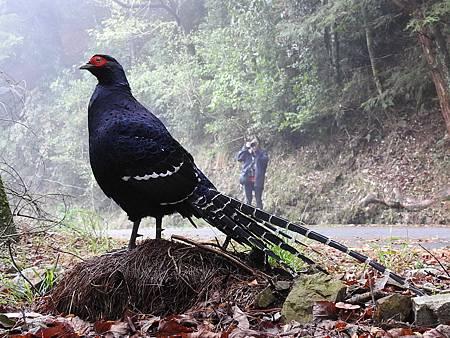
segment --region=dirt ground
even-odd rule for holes
[[[439,110],[419,113],[409,113],[398,111],[380,113],[372,117],[366,124],[356,123],[358,112],[350,114],[321,138],[316,136],[313,140],[305,136],[295,141],[297,145],[276,145],[276,149],[286,149],[271,152],[268,144],[270,160],[268,169],[264,195],[266,209],[294,220],[314,224],[450,224],[450,202],[437,203],[430,208],[414,211],[388,208],[384,206],[372,204],[366,207],[360,206],[360,201],[370,193],[374,194],[383,199],[392,199],[397,192],[405,199],[424,199],[434,195],[450,183],[450,140],[444,140],[445,131]],[[232,157],[219,153],[212,159],[202,158],[201,154],[196,156],[198,163],[220,190],[241,198],[242,192],[237,181],[239,165]]]

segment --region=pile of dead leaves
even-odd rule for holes
[[[256,278],[252,273],[222,256],[206,252],[200,248],[192,247],[182,243],[163,240],[147,240],[132,251],[122,251],[104,255],[79,263],[65,275],[63,279],[52,291],[39,310],[56,313],[73,313],[84,319],[95,320],[102,318],[117,319],[127,310],[139,313],[150,313],[163,316],[168,314],[181,313],[206,301],[219,302],[229,301],[245,307],[253,303],[257,294],[266,286],[263,280],[250,287],[249,283]]]

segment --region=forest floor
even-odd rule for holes
[[[432,327],[414,325],[406,321],[378,320],[375,307],[370,300],[359,304],[324,302],[316,302],[313,308],[313,321],[307,324],[286,321],[280,316],[283,298],[268,307],[260,307],[252,301],[242,299],[262,290],[265,286],[264,281],[254,276],[240,277],[239,286],[227,296],[214,297],[181,312],[170,315],[149,315],[138,311],[126,310],[115,318],[101,317],[101,312],[96,314],[99,318],[86,318],[86,313],[73,311],[57,311],[43,308],[42,304],[47,302],[47,296],[39,296],[34,288],[44,295],[51,295],[55,285],[66,286],[80,281],[64,278],[76,265],[85,270],[86,264],[96,264],[101,258],[105,262],[112,261],[103,253],[125,246],[125,241],[101,237],[31,234],[23,237],[19,245],[12,245],[10,254],[4,249],[0,262],[0,336],[7,334],[12,337],[52,337],[56,336],[73,337],[87,336],[126,337],[203,337],[207,338],[238,337],[295,337],[308,336],[331,337],[400,337],[413,335],[434,338],[447,337]],[[450,288],[450,247],[428,250],[405,243],[401,246],[371,240],[358,243],[358,250],[377,260],[391,269],[411,279],[420,287],[437,292]],[[386,282],[385,278],[343,254],[337,253],[331,248],[307,243],[313,259],[330,272],[333,279],[342,281],[353,294],[368,291],[376,285],[381,285],[379,292],[388,295],[395,293],[408,296],[412,294]],[[177,259],[173,242],[167,242],[169,257]],[[290,265],[299,271],[305,271],[303,266],[286,257]],[[20,268],[34,286],[30,286],[17,272],[14,265]],[[77,284],[72,296],[75,300],[84,287]],[[107,264],[101,262],[99,268],[109,274]],[[76,301],[72,300],[69,305],[74,309]],[[149,274],[158,274],[154,269],[150,269]],[[156,247],[151,243],[147,243],[147,247]],[[203,258],[210,257],[210,252]]]

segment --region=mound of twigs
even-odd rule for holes
[[[244,307],[253,302],[258,292],[264,287],[264,283],[248,283],[256,277],[234,262],[221,255],[208,252],[201,248],[188,246],[182,243],[163,240],[147,240],[133,250],[103,255],[80,263],[65,275],[63,279],[54,289],[47,299],[47,306],[60,313],[72,313],[89,320],[120,318],[126,310],[138,313],[161,315],[180,313],[206,302],[218,302],[231,301]]]

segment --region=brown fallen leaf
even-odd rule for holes
[[[389,330],[386,332],[394,338],[408,336],[413,336],[414,334],[411,328],[394,328]]]
[[[250,325],[246,314],[236,305],[234,306],[233,307],[233,319],[238,322],[238,328],[242,330],[245,330],[249,329]]]
[[[242,329],[236,328],[229,336],[229,338],[264,338],[275,337],[275,335],[273,335],[266,333],[253,330],[249,329]]]
[[[363,313],[362,315],[362,319],[369,319],[373,317],[374,312],[374,308],[372,306],[368,306],[370,307],[365,308]]]
[[[189,327],[182,324],[181,321],[187,319],[183,317],[175,315],[170,316],[161,320],[160,320],[157,333],[157,337],[161,337],[179,334],[184,333],[191,333],[195,331],[194,327]],[[186,337],[188,336],[184,335]]]
[[[102,320],[95,322],[94,327],[95,332],[101,334],[110,330],[111,326],[116,322],[114,321],[109,321]]]
[[[343,321],[337,321],[335,325],[335,327],[338,331],[342,331],[343,330],[347,327],[347,323]]]
[[[365,332],[363,333],[359,333],[361,334],[357,335],[357,338],[372,338],[372,336],[369,332]]]
[[[371,327],[370,332],[373,338],[379,338],[388,337],[386,331],[378,327]]]
[[[228,332],[214,332],[207,330],[200,330],[197,332],[188,333],[186,336],[188,338],[228,338],[229,336]]]
[[[336,307],[334,303],[329,301],[315,301],[313,305],[312,313],[314,319],[333,319],[337,318],[337,311]]]
[[[66,317],[65,318],[65,319],[72,327],[76,333],[82,336],[88,335],[87,334],[87,333],[93,330],[93,324],[83,320],[77,316],[70,315]]]
[[[358,305],[354,304],[350,304],[342,302],[337,302],[335,305],[336,308],[346,310],[356,310],[362,308]]]
[[[94,325],[94,331],[99,334],[105,334],[103,335],[109,334],[109,336],[117,337],[125,335],[128,333],[129,329],[128,323],[120,321],[97,321]]]
[[[13,338],[33,338],[37,337],[42,338],[51,338],[55,337],[74,338],[79,338],[80,336],[76,333],[75,333],[73,329],[68,323],[64,322],[54,321],[51,326],[38,329],[38,330],[32,333],[21,334],[11,335],[8,337]]]

